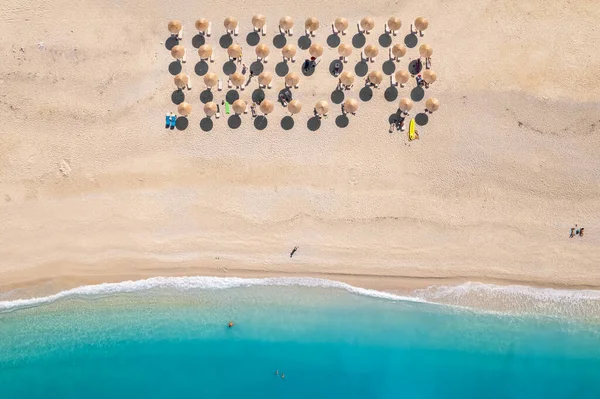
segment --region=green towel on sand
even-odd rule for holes
[[[227,115],[230,114],[230,105],[226,100],[224,104],[225,106],[225,111]]]

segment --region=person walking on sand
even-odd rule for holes
[[[583,237],[584,232],[584,228],[582,227],[579,232],[579,236],[582,237]]]
[[[574,231],[575,233],[575,228],[571,228],[570,234],[570,238],[573,238],[575,234]]]
[[[292,258],[296,251],[298,250],[298,246],[295,246],[291,252],[290,254],[290,258]]]
[[[256,117],[256,103],[253,102],[251,106],[251,109],[252,117]]]
[[[244,76],[247,70],[247,68],[246,64],[242,64],[242,73]]]

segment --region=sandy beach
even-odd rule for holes
[[[596,1],[442,1],[398,2],[376,0],[360,6],[338,1],[274,2],[267,0],[238,4],[216,0],[208,6],[192,1],[82,2],[16,0],[0,10],[0,107],[3,118],[0,136],[0,292],[42,286],[51,292],[84,284],[174,275],[245,276],[318,276],[389,291],[470,281],[572,288],[600,288],[600,54],[600,9]],[[199,95],[206,87],[194,69],[199,58],[192,42],[195,20],[202,17],[212,20],[212,36],[206,39],[216,52],[209,69],[225,79],[222,67],[228,56],[219,45],[224,18],[230,15],[240,20],[240,34],[233,39],[242,46],[246,63],[254,61],[254,48],[245,43],[253,13],[267,16],[268,35],[260,39],[272,48],[267,69],[273,72],[281,54],[272,44],[280,16],[289,15],[295,20],[294,36],[287,41],[296,44],[308,16],[318,17],[322,26],[312,40],[325,46],[323,60],[312,77],[303,77],[293,96],[304,104],[292,130],[284,131],[279,124],[286,111],[277,103],[265,130],[255,130],[251,115],[243,115],[241,128],[229,129],[226,118],[217,119],[209,133],[198,126],[204,115]],[[403,41],[417,15],[429,18],[429,28],[418,41],[433,46],[432,65],[439,78],[425,93],[438,98],[442,105],[419,130],[420,140],[408,142],[406,132],[389,133],[389,118],[399,105],[384,98],[388,77],[343,129],[334,123],[341,110],[335,104],[317,132],[306,129],[316,100],[329,99],[338,82],[327,69],[338,53],[326,43],[332,21],[340,15],[350,20],[349,32],[341,41],[350,44],[358,21],[369,14],[377,23],[366,43],[377,44],[387,18],[396,14],[404,24],[394,42]],[[169,67],[174,60],[165,46],[168,20],[181,19],[188,58],[182,69],[191,76],[193,89],[183,91],[193,110],[185,131],[164,129],[165,112],[177,112],[171,98],[175,89]],[[266,97],[273,101],[285,82],[277,76]],[[378,59],[368,67],[380,70],[389,50],[380,46]],[[300,73],[306,51],[300,50],[290,70]],[[418,47],[410,49],[397,69],[418,57]],[[585,236],[568,238],[574,224],[585,227]],[[358,99],[363,80],[359,78],[347,97]],[[355,48],[346,67],[352,71],[361,54]],[[397,97],[409,96],[415,85],[413,78]],[[249,101],[257,80],[240,95]],[[415,104],[412,116],[424,110],[424,100]],[[220,104],[226,91],[213,93]],[[292,259],[288,254],[295,245],[300,247]]]

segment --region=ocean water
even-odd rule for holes
[[[600,324],[587,318],[528,314],[489,313],[406,298],[315,280],[292,281],[281,279],[277,285],[268,280],[162,278],[144,281],[85,287],[46,298],[0,302],[0,398],[387,398],[600,398]],[[233,328],[226,327],[231,319],[235,324]]]

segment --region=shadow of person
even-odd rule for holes
[[[176,128],[181,131],[185,130],[188,126],[189,124],[189,120],[185,117],[181,116],[176,119]]]
[[[237,100],[238,100],[240,96],[237,90],[231,89],[226,94],[226,101],[231,104]]]
[[[294,126],[294,119],[290,116],[284,116],[281,120],[281,127],[285,130],[291,130]]]
[[[355,66],[354,70],[356,75],[360,77],[363,77],[367,75],[369,67],[367,62],[363,60],[364,61],[359,61]]]
[[[169,72],[173,75],[175,75],[179,74],[182,70],[182,66],[180,62],[178,61],[174,61],[170,63],[168,68]]]
[[[336,89],[331,94],[331,101],[335,104],[340,104],[344,101],[345,95],[345,94],[342,90]]]
[[[339,35],[333,34],[332,34],[328,36],[326,40],[327,44],[330,48],[337,48],[341,42]]]
[[[392,60],[388,60],[384,62],[382,66],[382,70],[385,74],[390,75],[394,73],[396,68],[396,65],[394,61]]]
[[[298,47],[303,50],[306,50],[311,46],[312,42],[311,38],[305,35],[302,35],[298,40]]]
[[[195,73],[199,76],[203,76],[207,73],[209,69],[209,65],[204,60],[200,60],[195,66]]]
[[[262,115],[258,115],[255,119],[254,117],[254,127],[258,130],[263,130],[267,127],[268,123],[268,120],[266,116]]]
[[[412,33],[409,34],[404,37],[404,42],[406,46],[406,47],[411,48],[417,47],[416,46],[418,42],[418,39],[416,35]]]
[[[321,124],[321,120],[318,116],[314,116],[310,118],[307,123],[307,128],[311,131],[316,131],[320,128]]]
[[[371,100],[373,96],[373,91],[371,88],[371,87],[366,86],[362,88],[359,93],[359,97],[363,102],[367,102]]]
[[[278,48],[279,49],[283,48],[287,43],[287,40],[284,34],[279,34],[275,36],[274,35],[273,42],[274,47]]]
[[[185,101],[185,93],[181,90],[177,89],[179,90],[176,90],[172,93],[171,98],[172,102],[177,105]]]
[[[387,88],[384,93],[384,97],[388,102],[392,102],[396,100],[397,98],[399,93],[397,88],[393,86],[391,86]]]
[[[264,100],[266,96],[264,90],[260,88],[254,90],[251,97],[253,102],[259,104]]]
[[[349,124],[349,118],[345,115],[338,115],[336,118],[335,123],[337,127],[343,128],[347,127]]]
[[[390,46],[392,42],[392,38],[389,34],[385,33],[384,33],[380,35],[378,41],[380,46],[383,47],[388,47]]]
[[[203,103],[207,103],[211,101],[213,101],[214,96],[212,91],[210,89],[206,89],[200,93],[200,101]]]
[[[409,63],[408,70],[411,75],[416,75],[420,73],[422,69],[423,65],[420,59],[417,59],[413,60]]]
[[[228,126],[232,129],[236,129],[240,127],[241,125],[241,118],[239,115],[235,114],[233,115],[231,115],[228,119]]]
[[[196,34],[192,39],[192,44],[194,48],[198,48],[201,46],[205,44],[205,39],[204,35],[198,34]]]
[[[253,75],[257,76],[264,71],[264,66],[262,62],[258,61],[254,61],[250,66],[250,70],[253,74]]]
[[[179,44],[179,40],[176,38],[172,36],[171,36],[165,41],[165,45],[166,49],[170,51],[174,46]]]
[[[231,35],[229,34],[225,34],[221,36],[219,40],[219,44],[221,48],[226,49],[233,43],[233,39]]]
[[[223,65],[223,73],[227,75],[230,75],[236,72],[237,68],[237,67],[234,61],[231,60],[226,62]]]
[[[428,123],[429,117],[426,113],[420,113],[415,116],[415,123],[420,126],[424,126]]]
[[[336,74],[336,66],[337,68],[337,73],[338,75],[343,71],[344,67],[342,61],[336,58],[330,63],[329,67],[329,71],[332,76],[337,77]]]
[[[411,99],[415,102],[421,101],[424,97],[424,95],[425,93],[423,88],[419,86],[418,86],[413,89],[412,90],[410,95]]]
[[[213,126],[213,121],[211,118],[207,117],[204,118],[200,120],[200,127],[203,131],[207,132],[212,130]]]
[[[280,77],[283,77],[287,75],[289,71],[289,66],[287,62],[283,61],[281,61],[276,65],[275,70],[276,74]]]
[[[246,41],[248,45],[252,46],[256,46],[260,41],[260,35],[256,32],[250,32],[246,37]]]
[[[356,48],[361,48],[365,45],[366,41],[366,39],[365,35],[361,33],[358,33],[354,35],[352,39],[352,45]]]

